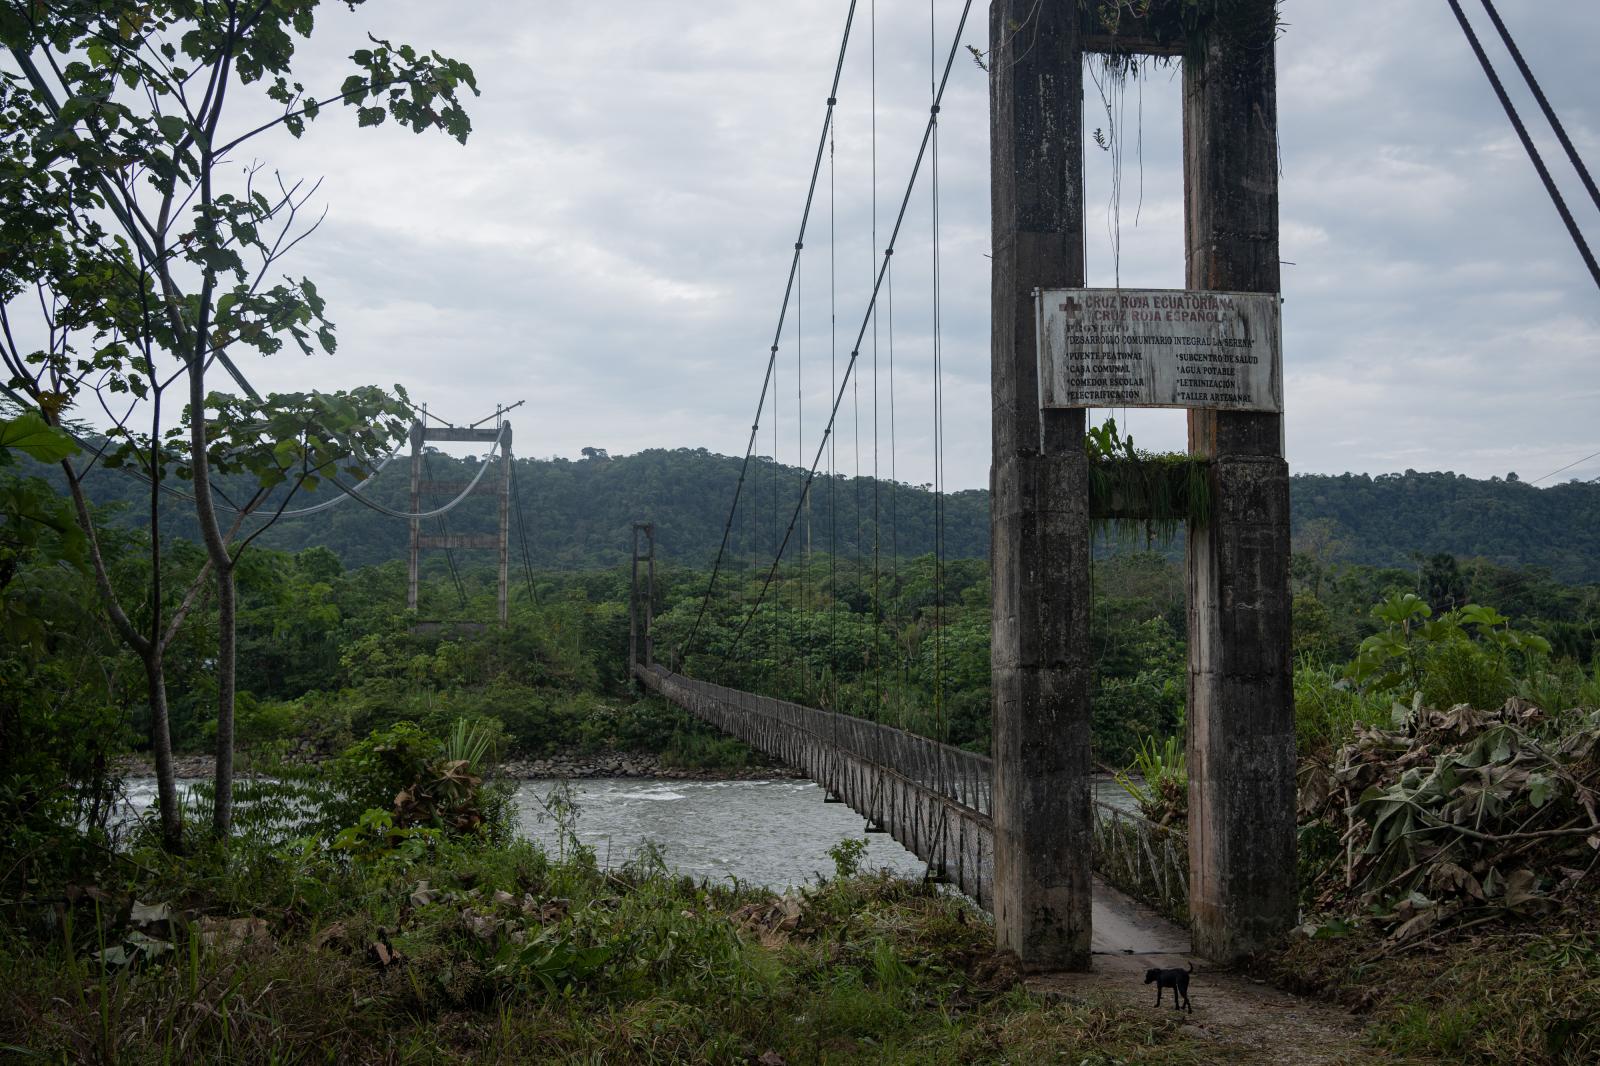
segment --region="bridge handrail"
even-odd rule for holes
[[[712,699],[730,700],[736,696],[747,705],[741,713],[756,713],[782,726],[825,741],[864,760],[883,766],[988,817],[990,810],[993,759],[894,727],[851,715],[816,708],[693,679],[656,664],[650,668],[654,674]]]
[[[1093,866],[1102,877],[1134,898],[1143,900],[1169,919],[1182,924],[1189,922],[1189,872],[1187,835],[1182,829],[1158,824],[1138,814],[1096,798],[1093,802],[1097,812],[1092,825]]]
[[[684,706],[713,724],[794,765],[804,766],[819,781],[847,779],[815,763],[821,751],[824,761],[840,757],[890,772],[872,775],[873,790],[893,774],[976,815],[983,827],[990,827],[993,759],[883,724],[689,678],[658,665],[636,669],[649,686],[675,700],[688,699]],[[1179,923],[1188,921],[1188,845],[1183,829],[1160,825],[1122,807],[1094,797],[1092,827],[1093,868],[1109,882]],[[856,808],[871,818],[884,807],[875,790]],[[981,882],[973,882],[981,898]]]

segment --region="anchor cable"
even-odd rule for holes
[[[1584,238],[1495,70],[1457,0],[1447,0],[1483,70],[1525,149],[1573,241],[1590,272],[1596,286],[1600,289],[1600,266]]]

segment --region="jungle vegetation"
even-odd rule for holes
[[[1511,478],[1476,479],[1447,472],[1408,471],[1394,474],[1295,475],[1291,481],[1291,517],[1296,548],[1322,562],[1416,569],[1420,560],[1442,553],[1516,569],[1540,570],[1565,583],[1600,582],[1600,484],[1576,482],[1539,487]],[[716,555],[741,461],[699,448],[651,449],[620,457],[589,447],[581,458],[517,458],[517,497],[532,564],[541,569],[584,569],[613,566],[625,560],[632,521],[653,521],[664,554],[682,565],[708,566]],[[792,561],[810,552],[849,557],[919,556],[935,550],[935,499],[929,486],[822,473],[812,487],[805,526],[798,531],[785,558]],[[407,545],[405,524],[350,504],[321,515],[284,521],[262,537],[264,544],[288,550],[326,546],[352,567],[403,557]],[[729,544],[734,557],[751,565],[773,553],[771,489],[776,480],[783,508],[792,508],[805,471],[757,456],[752,477],[763,489],[736,513]],[[989,547],[988,490],[970,489],[942,495],[944,554],[950,559],[985,558]],[[87,491],[103,504],[130,502],[122,522],[139,521],[144,505],[136,482],[111,473],[91,479]],[[363,490],[388,507],[407,510],[410,490],[402,461]],[[453,532],[493,533],[497,519],[489,500],[469,500],[449,517]],[[476,468],[476,460],[428,449],[425,474],[430,479],[461,482]],[[175,532],[193,539],[192,523],[175,503],[168,503],[163,522]],[[1171,558],[1182,558],[1182,534],[1157,546]]]

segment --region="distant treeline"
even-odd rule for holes
[[[674,562],[700,567],[714,558],[727,526],[729,556],[742,565],[770,558],[789,528],[805,471],[756,458],[748,467],[740,507],[728,527],[728,506],[740,477],[741,460],[698,449],[654,449],[616,458],[591,448],[585,459],[516,459],[516,498],[532,567],[541,569],[610,566],[626,559],[633,521],[654,521],[660,555]],[[1562,582],[1600,581],[1600,484],[1575,482],[1542,489],[1514,480],[1479,480],[1449,473],[1407,471],[1403,474],[1298,475],[1292,479],[1291,500],[1295,547],[1325,561],[1413,567],[1434,553],[1485,559],[1500,565],[1541,568]],[[806,548],[841,556],[918,556],[934,550],[935,496],[925,488],[866,478],[818,476],[793,526],[786,557],[793,559]],[[336,552],[348,567],[404,557],[408,525],[352,501],[313,516],[284,520],[261,541],[288,551],[321,544]],[[949,558],[985,558],[989,546],[988,491],[966,490],[943,497],[944,548]],[[100,503],[127,503],[126,521],[144,524],[148,487],[120,473],[106,472],[93,481]],[[498,523],[494,496],[473,496],[443,520],[451,533],[494,533]],[[409,464],[402,455],[365,490],[375,501],[403,511],[409,504]],[[431,451],[426,460],[425,480],[460,483],[472,474],[477,463]],[[181,536],[193,537],[183,500],[170,500],[164,528]],[[292,507],[323,501],[331,488],[294,499]],[[424,499],[429,508],[447,502],[441,494]]]

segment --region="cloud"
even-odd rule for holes
[[[467,146],[386,127],[358,132],[342,108],[328,111],[302,141],[263,141],[261,155],[290,174],[323,175],[329,221],[286,267],[319,280],[340,330],[334,359],[276,358],[247,368],[263,388],[395,380],[450,417],[470,421],[515,398],[518,451],[541,455],[679,445],[742,454],[776,328],[846,4],[507,4],[444,5],[411,1],[327,13],[305,57],[303,81],[334,86],[366,29],[470,61],[483,89]],[[1334,4],[1288,0],[1279,52],[1288,447],[1297,471],[1451,469],[1471,474],[1540,473],[1596,449],[1600,300],[1445,6],[1363,0]],[[870,427],[876,386],[882,470],[889,468],[888,289],[874,323],[864,312],[928,111],[928,8],[900,0],[878,0],[875,85],[869,8],[860,7],[840,86],[833,153],[827,153],[777,358],[778,454],[808,457],[863,322],[860,389],[846,390],[839,451],[854,460],[854,423]],[[954,489],[988,483],[989,243],[987,79],[961,49],[940,116],[940,333],[947,484]],[[1088,144],[1088,243],[1092,282],[1180,287],[1183,277],[1180,75],[1160,70],[1127,88],[1115,118],[1123,138],[1120,205],[1111,204],[1112,156]],[[930,161],[906,208],[893,274],[894,462],[903,481],[931,481],[934,402]],[[1600,120],[1588,59],[1600,46],[1600,8],[1566,5],[1559,26],[1536,0],[1505,0],[1500,8],[1579,144],[1595,156]],[[1136,411],[1129,418],[1142,443],[1183,446],[1182,414]],[[1600,240],[1592,209],[1546,136],[1540,142],[1591,235]],[[959,4],[939,4],[935,60],[942,65]],[[1096,86],[1087,81],[1087,127],[1108,126]],[[986,19],[980,7],[960,41],[985,47]],[[1111,217],[1120,217],[1121,260],[1111,257]],[[1530,98],[1508,80],[1530,123],[1538,118]],[[772,451],[770,398],[761,450]],[[1571,473],[1600,476],[1600,459]]]

